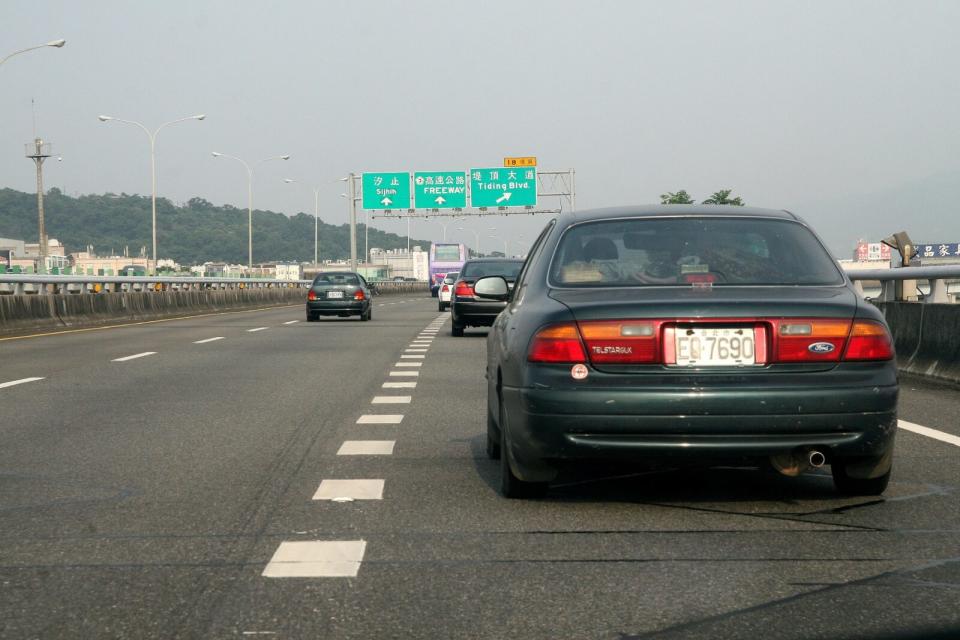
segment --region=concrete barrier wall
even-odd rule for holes
[[[913,374],[951,382],[960,382],[960,304],[932,304],[901,302],[881,302],[876,305],[882,310],[893,334],[897,356],[898,368],[902,371]]]

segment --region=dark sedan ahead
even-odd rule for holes
[[[322,315],[334,315],[342,317],[357,315],[363,321],[370,321],[372,316],[371,289],[363,277],[353,272],[328,272],[319,274],[314,280],[308,292],[306,306],[306,321],[316,321]]]
[[[898,387],[891,336],[879,310],[863,300],[808,225],[788,212],[738,207],[660,207],[611,209],[563,215],[547,226],[530,251],[528,259],[512,290],[501,277],[479,278],[472,287],[478,299],[507,301],[488,336],[488,455],[501,460],[501,492],[510,497],[541,495],[562,465],[586,459],[697,459],[722,462],[763,461],[791,477],[829,463],[838,491],[872,496],[884,492],[892,472]]]
[[[523,260],[496,258],[471,259],[464,264],[454,285],[450,300],[451,320],[452,324],[451,333],[454,337],[462,337],[466,326],[491,326],[497,316],[506,306],[505,301],[477,298],[474,294],[472,285],[479,278],[487,276],[501,276],[512,286],[523,264]]]

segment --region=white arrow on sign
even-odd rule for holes
[[[504,192],[502,196],[496,200],[497,205],[498,204],[502,202],[509,201],[510,198],[512,194],[511,192]]]
[[[438,196],[435,200],[435,202],[439,205],[441,205],[447,201],[441,196]]]
[[[392,200],[388,197],[384,197],[381,201],[381,202],[384,206],[388,206],[392,204]]]

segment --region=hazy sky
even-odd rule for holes
[[[837,251],[846,254],[854,241],[908,227],[916,240],[960,241],[960,219],[952,205],[960,195],[960,2],[857,2],[425,1],[204,2],[200,1],[125,2],[5,0],[0,5],[0,55],[60,37],[69,40],[64,49],[43,49],[13,58],[0,68],[0,186],[34,191],[33,164],[23,157],[23,144],[32,139],[31,99],[35,99],[39,133],[65,160],[48,165],[47,184],[73,193],[150,193],[147,137],[135,127],[96,120],[101,113],[155,125],[183,116],[205,112],[208,120],[170,126],[158,136],[159,194],[180,203],[196,195],[217,203],[246,204],[246,175],[239,163],[210,157],[213,149],[252,160],[289,152],[291,161],[264,164],[255,176],[255,207],[287,212],[312,211],[313,198],[306,185],[285,185],[283,176],[321,187],[321,218],[339,224],[348,218],[338,178],[350,171],[460,169],[501,164],[504,155],[537,155],[542,169],[576,169],[578,208],[656,202],[660,193],[685,188],[699,200],[717,188],[732,188],[750,204],[792,209],[807,217]],[[473,240],[453,227],[464,226],[533,237],[547,218],[470,218],[449,226],[450,239]],[[433,222],[414,222],[415,237],[439,237],[441,227]],[[934,189],[929,206],[912,207],[913,193]],[[385,229],[404,232],[401,222],[373,222]],[[870,209],[887,207],[878,224]]]

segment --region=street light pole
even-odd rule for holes
[[[499,238],[498,236],[490,235],[489,238],[498,240],[502,240],[504,243],[504,258],[508,257],[508,240]]]
[[[152,223],[152,252],[153,272],[156,273],[157,263],[157,244],[156,211],[157,185],[155,154],[155,147],[156,137],[163,128],[170,125],[191,120],[203,121],[206,117],[203,113],[178,119],[164,123],[152,132],[139,122],[103,115],[97,118],[102,122],[114,121],[134,125],[142,129],[147,136],[150,143],[151,169],[151,201]]]
[[[260,164],[273,160],[287,160],[291,157],[287,155],[274,156],[262,159],[254,163],[252,166],[240,158],[235,156],[214,151],[212,154],[214,158],[221,157],[229,158],[239,162],[246,168],[248,177],[248,270],[252,274],[253,249],[252,248],[252,189],[253,169]]]
[[[339,179],[349,184],[347,194],[344,194],[348,201],[349,208],[350,230],[350,262],[352,271],[357,271],[356,218],[356,195],[355,174],[351,172],[346,177]]]
[[[2,58],[0,58],[0,65],[1,65],[14,56],[34,50],[48,47],[61,48],[65,45],[66,41],[65,39],[60,39],[19,50],[9,54]]]
[[[475,241],[476,251],[479,257],[481,253],[480,244],[480,238],[478,232],[473,230],[462,227],[458,227],[457,230],[462,231],[468,231],[474,235]]]
[[[314,199],[315,233],[315,241],[314,264],[316,267],[318,264],[318,246],[319,202],[319,195],[320,189],[317,187],[312,189],[315,197]],[[298,182],[295,179],[285,178],[284,182],[289,184]]]

